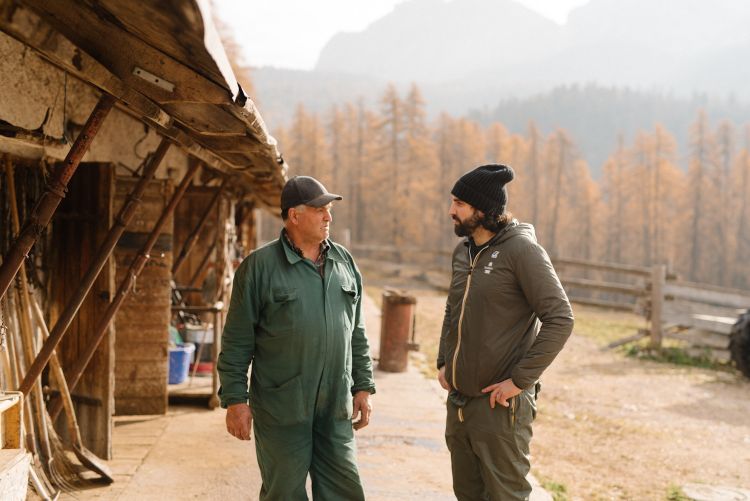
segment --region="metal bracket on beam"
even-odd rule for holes
[[[175,87],[176,86],[172,83],[137,66],[133,70],[133,74],[148,82],[169,92],[173,92]]]

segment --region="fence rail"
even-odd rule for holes
[[[663,338],[679,339],[689,345],[688,352],[694,355],[709,355],[716,360],[729,361],[730,355],[728,351],[731,329],[737,318],[738,310],[750,308],[750,291],[719,287],[714,285],[682,281],[664,265],[656,265],[650,268],[566,259],[553,259],[553,263],[560,269],[562,282],[574,302],[604,306],[619,310],[630,310],[643,315],[650,324],[649,329],[611,345],[616,346],[649,335],[652,347],[661,347]],[[607,273],[609,277],[607,282],[569,276],[571,269],[590,275],[597,272]],[[591,295],[602,292],[615,293],[628,299],[596,298]],[[586,295],[576,294],[582,290]],[[638,277],[634,284],[633,277]]]
[[[643,287],[638,285],[599,281],[587,279],[573,278],[565,278],[565,285],[571,287],[579,287],[584,289],[597,291],[610,292],[638,297],[646,295],[648,291]]]
[[[750,293],[730,289],[720,290],[716,287],[710,287],[700,284],[681,282],[673,282],[667,284],[664,291],[666,298],[673,300],[685,300],[703,304],[722,307],[739,308],[747,308],[750,304]]]
[[[737,318],[738,310],[750,308],[750,291],[726,288],[713,285],[683,281],[665,265],[643,266],[557,257],[553,257],[552,261],[571,300],[575,303],[631,312],[644,316],[650,327],[642,330],[636,335],[612,344],[614,346],[649,336],[651,347],[661,347],[664,338],[677,339],[689,343],[688,351],[694,354],[708,354],[719,360],[729,360],[728,346],[730,330]],[[438,260],[446,260],[452,252],[421,248],[366,244],[353,244],[351,248],[364,258],[420,256],[428,255]],[[392,263],[400,269],[443,271],[448,274],[447,266],[442,269],[436,262],[426,261],[420,264]],[[378,266],[387,266],[384,261]],[[440,288],[446,286],[432,284]]]
[[[560,267],[570,266],[577,267],[582,267],[589,270],[603,271],[621,274],[625,274],[643,277],[648,277],[651,273],[651,268],[641,266],[621,264],[605,262],[597,262],[586,260],[553,257],[552,259],[555,266]]]

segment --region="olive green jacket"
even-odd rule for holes
[[[292,424],[310,417],[317,405],[335,409],[334,413],[343,419],[351,417],[352,393],[365,390],[375,393],[372,366],[361,307],[362,279],[351,255],[344,247],[329,241],[330,247],[326,257],[324,278],[320,276],[313,263],[294,252],[283,237],[254,251],[242,263],[235,273],[231,301],[223,333],[218,365],[221,386],[219,393],[223,407],[236,403],[248,402],[258,417],[265,416],[279,424]],[[248,389],[248,369],[252,362],[251,384]]]
[[[569,302],[546,252],[537,242],[532,226],[513,221],[490,240],[489,245],[470,261],[467,241],[460,243],[453,253],[452,279],[445,314],[437,363],[439,369],[445,364],[447,380],[453,389],[468,397],[480,396],[482,388],[509,378],[521,389],[528,389],[535,383],[562,348],[572,331],[573,315]]]

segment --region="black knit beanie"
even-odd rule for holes
[[[507,200],[506,184],[514,179],[514,172],[511,167],[498,164],[490,164],[478,167],[462,176],[456,183],[451,191],[452,195],[485,213],[493,212],[498,215],[504,213]]]

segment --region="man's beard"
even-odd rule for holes
[[[481,225],[481,219],[479,211],[475,211],[473,215],[468,217],[462,221],[455,216],[453,216],[454,224],[454,231],[457,236],[462,237],[470,237],[476,229]]]

